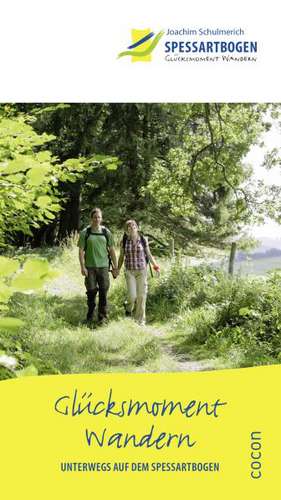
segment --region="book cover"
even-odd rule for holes
[[[145,1],[135,6],[126,1],[97,6],[87,1],[37,3],[31,0],[2,6],[2,75],[0,89],[0,321],[1,491],[13,498],[76,498],[81,495],[168,499],[175,494],[223,499],[239,496],[261,499],[278,497],[280,399],[279,392],[281,348],[280,239],[280,109],[278,11],[273,1],[256,5],[246,2],[199,1],[195,6],[179,1],[165,5]]]

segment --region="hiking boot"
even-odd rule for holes
[[[101,317],[99,318],[98,319],[98,326],[102,326],[107,325],[109,321],[107,317]]]
[[[85,318],[82,322],[83,325],[90,327],[94,324],[94,320],[93,316],[88,316],[87,314],[86,320]]]
[[[92,322],[93,320],[93,314],[88,312],[87,314],[86,321],[87,322]]]

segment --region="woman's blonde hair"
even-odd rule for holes
[[[136,224],[138,230],[139,228],[137,223],[134,219],[130,219],[126,221],[125,224],[125,228],[126,232],[128,230],[128,226],[132,224]]]

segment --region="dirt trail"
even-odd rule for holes
[[[215,369],[215,360],[211,359],[195,360],[188,360],[182,355],[177,354],[173,352],[173,348],[170,342],[166,332],[154,327],[150,325],[146,327],[148,332],[157,338],[161,354],[167,358],[168,357],[171,361],[172,366],[173,364],[173,371],[204,371],[211,370]]]

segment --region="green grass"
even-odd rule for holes
[[[147,312],[148,325],[142,329],[132,320],[124,318],[123,303],[126,292],[124,276],[111,281],[109,297],[109,324],[101,327],[95,324],[90,328],[83,324],[86,313],[86,301],[84,280],[80,273],[76,246],[72,244],[58,248],[40,250],[40,255],[46,257],[60,275],[46,285],[45,290],[32,294],[17,293],[11,298],[9,314],[25,321],[24,327],[15,332],[0,332],[0,350],[9,356],[14,356],[18,362],[17,371],[32,366],[40,374],[109,372],[167,372],[202,369],[214,369],[276,363],[281,360],[281,298],[279,277],[257,280],[239,277],[231,280],[222,272],[208,266],[188,267],[179,259],[173,263],[168,260],[161,262],[161,277],[150,279]],[[9,378],[16,374],[8,367],[0,366],[0,379]]]
[[[110,324],[101,327],[94,323],[91,327],[86,326],[83,321],[86,316],[86,300],[84,280],[80,272],[77,248],[71,245],[62,248],[40,251],[40,255],[48,258],[54,268],[59,272],[59,276],[47,284],[44,291],[34,294],[15,294],[10,303],[10,314],[25,321],[24,328],[19,332],[12,334],[7,332],[2,334],[0,340],[0,350],[4,349],[6,353],[16,355],[19,362],[18,369],[31,364],[37,368],[39,374],[50,373],[90,373],[98,371],[137,371],[142,367],[146,371],[146,363],[150,362],[159,356],[159,346],[156,338],[144,328],[139,327],[133,320],[124,318],[123,303],[125,295],[125,282],[123,276],[117,280],[111,280],[110,299]],[[3,367],[0,373],[0,377],[9,378],[13,373]]]
[[[41,373],[51,373],[53,367],[54,373],[89,373],[97,371],[133,371],[137,367],[156,357],[159,351],[156,339],[132,321],[127,319],[111,320],[109,325],[101,327],[94,324],[91,328],[81,323],[86,313],[84,296],[52,296],[44,294],[31,296],[19,295],[13,298],[12,311],[17,312],[17,316],[25,320],[25,326],[20,335],[21,341],[28,351],[28,357],[22,360],[34,364]]]
[[[63,373],[89,373],[97,371],[134,371],[134,368],[145,363],[147,359],[150,359],[156,356],[158,352],[156,342],[149,335],[137,328],[130,322],[124,320],[111,323],[110,328],[104,327],[95,330],[91,330],[86,327],[77,327],[76,329],[64,327],[57,331],[43,330],[36,334],[31,345],[31,350],[34,355],[46,360],[54,365],[56,369]]]

